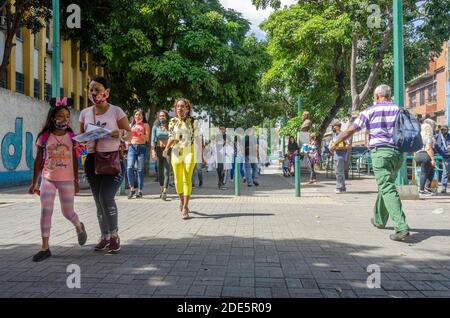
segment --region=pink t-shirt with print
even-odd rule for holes
[[[51,181],[74,181],[73,160],[73,143],[69,134],[67,133],[62,136],[55,136],[54,134],[50,134],[46,143],[44,166],[42,172],[42,177]],[[36,144],[41,147],[43,146],[42,137],[40,137]]]
[[[93,106],[87,108],[81,111],[79,122],[84,125],[85,131],[89,124],[94,124],[102,127],[112,131],[118,130],[118,121],[127,116],[120,107],[109,104],[109,108],[104,114],[100,115],[95,115],[96,123],[94,121]],[[104,138],[97,140],[97,151],[102,152],[107,152],[118,151],[120,144],[120,139],[108,136]],[[93,141],[87,143],[87,147],[88,153],[95,153],[95,142]]]

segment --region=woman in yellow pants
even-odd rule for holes
[[[195,165],[194,145],[198,134],[197,122],[191,116],[192,105],[189,100],[182,98],[176,100],[174,106],[175,117],[170,120],[169,127],[169,140],[163,153],[164,158],[168,156],[168,151],[172,148],[171,160],[174,176],[176,190],[180,198],[180,211],[183,219],[189,219],[189,210],[188,206],[189,200],[192,190],[192,176]]]

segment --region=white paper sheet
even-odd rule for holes
[[[111,133],[111,131],[107,129],[93,125],[88,125],[87,130],[85,133],[78,135],[72,139],[80,143],[92,141],[103,138],[107,136]]]

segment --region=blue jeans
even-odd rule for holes
[[[241,179],[242,178],[246,177],[245,176],[244,167],[244,165],[241,161],[239,164],[240,168]],[[234,173],[235,165],[235,157],[233,160],[232,168],[230,173],[231,177],[231,180],[235,179],[234,178],[235,171]]]
[[[245,165],[245,172],[247,184],[251,184],[255,182],[257,182],[258,174],[258,165],[257,163],[253,163],[247,162],[250,160],[246,160]]]
[[[141,190],[143,189],[144,177],[144,170],[146,154],[147,150],[145,144],[134,145],[130,144],[128,149],[127,162],[127,175],[130,188],[134,188],[134,168],[137,160],[138,184],[138,189]]]
[[[443,189],[447,189],[448,181],[448,177],[450,173],[450,158],[443,158],[442,162],[443,166],[442,178],[441,181],[441,186]]]

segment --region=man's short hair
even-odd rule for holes
[[[383,85],[379,85],[375,90],[374,94],[379,96],[380,97],[384,97],[388,99],[390,99],[392,95],[392,91],[390,86],[385,84],[381,84]]]
[[[336,121],[333,122],[331,126],[332,127],[341,127],[342,125],[342,123],[341,122],[336,120]]]

